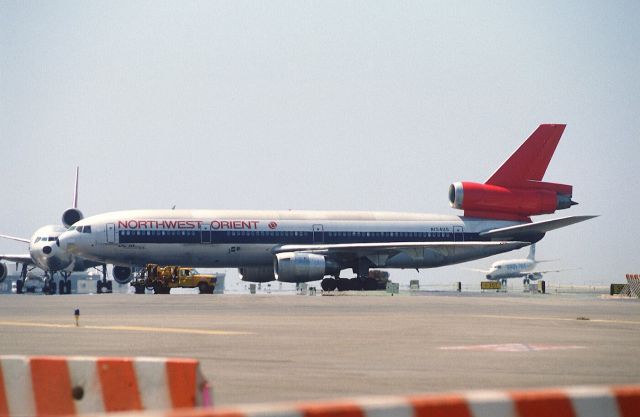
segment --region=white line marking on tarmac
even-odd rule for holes
[[[121,325],[117,326],[80,325],[79,329],[122,331],[146,332],[153,333],[195,334],[198,335],[244,335],[255,334],[250,332],[203,329],[175,328],[136,326],[125,326]],[[11,321],[0,321],[0,326],[30,327],[51,328],[76,328],[75,324],[60,324]]]
[[[586,323],[592,322],[595,323],[604,323],[625,324],[640,325],[640,321],[622,320],[600,319],[593,319],[583,320],[585,319],[578,320],[578,318],[555,317],[513,316],[489,315],[479,315],[471,317],[483,318],[500,319],[525,320],[535,320],[558,321],[578,321]]]
[[[476,351],[510,352],[533,352],[538,351],[561,350],[581,349],[585,349],[585,346],[569,345],[557,345],[535,344],[511,343],[505,344],[470,345],[454,346],[445,346],[438,348],[441,350],[453,350]]]

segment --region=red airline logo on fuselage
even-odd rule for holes
[[[193,229],[200,229],[206,222],[199,220],[119,220],[117,226],[121,229],[182,229],[186,230]],[[260,222],[255,220],[212,220],[209,224],[211,230],[257,230]]]

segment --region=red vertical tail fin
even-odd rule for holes
[[[566,126],[565,124],[541,124],[530,136],[498,169],[484,184],[503,186],[520,186],[525,184],[530,181],[541,181],[544,175]]]

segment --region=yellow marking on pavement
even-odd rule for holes
[[[223,330],[203,329],[177,328],[154,327],[138,326],[115,326],[82,325],[78,328],[96,330],[127,331],[155,333],[192,334],[201,335],[244,335],[255,334],[250,332],[230,331]],[[76,328],[76,324],[60,324],[11,321],[0,321],[0,326],[30,327],[51,328]]]
[[[474,317],[482,318],[501,319],[524,320],[534,320],[557,321],[579,321],[589,323],[589,322],[600,323],[625,324],[640,325],[640,321],[622,320],[598,319],[594,319],[590,318],[586,321],[584,318],[578,319],[578,317],[573,318],[559,317],[539,317],[517,316],[486,315],[479,315]]]

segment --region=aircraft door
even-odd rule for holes
[[[206,244],[211,243],[211,236],[210,225],[208,224],[203,224],[201,227],[201,243]]]
[[[312,228],[313,234],[313,243],[324,243],[324,234],[323,225],[321,224],[314,224]]]
[[[454,241],[457,242],[463,242],[464,240],[464,231],[463,226],[453,226]]]
[[[106,239],[107,243],[117,243],[116,241],[116,237],[115,224],[109,222],[106,226]]]

